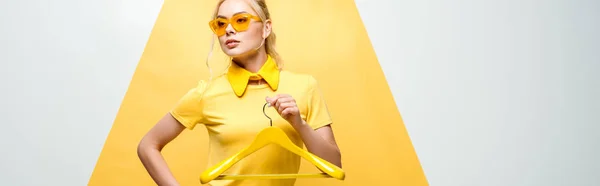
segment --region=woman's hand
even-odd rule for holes
[[[302,140],[306,145],[308,151],[332,163],[341,168],[341,153],[335,141],[331,127],[328,125],[315,130],[311,127],[302,119],[294,98],[286,94],[280,94],[271,98],[267,97],[266,100],[270,105],[275,108],[282,117],[290,123],[295,130],[299,133]]]
[[[308,125],[301,117],[300,112],[297,106],[294,98],[286,94],[280,94],[271,98],[267,97],[266,100],[270,105],[275,108],[282,117],[290,123],[295,130],[299,133],[302,140],[306,145],[308,151],[334,164],[339,167],[341,167],[341,154],[335,140],[331,127],[328,125],[315,130]]]
[[[281,116],[291,124],[296,126],[299,125],[303,124],[303,120],[302,119],[298,108],[295,100],[291,95],[285,94],[279,94],[274,97],[271,98],[267,97],[266,100],[270,105],[270,106],[275,108]]]

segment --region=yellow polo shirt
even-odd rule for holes
[[[199,124],[207,127],[209,136],[209,163],[208,168],[233,155],[249,145],[260,131],[270,126],[269,120],[263,113],[263,106],[266,102],[265,98],[268,96],[272,97],[278,94],[289,94],[295,99],[301,113],[301,117],[314,129],[327,125],[332,123],[326,104],[322,97],[316,79],[310,75],[295,73],[278,69],[274,59],[269,56],[262,68],[256,73],[250,72],[232,62],[226,74],[217,77],[211,82],[200,81],[197,86],[183,96],[170,113],[180,122],[190,130]],[[241,160],[223,174],[260,174],[297,173],[301,162],[300,157],[276,145],[270,145]],[[214,186],[232,186],[236,185],[253,186],[281,186],[294,185],[295,179],[276,179],[274,180],[214,180],[208,183]],[[266,107],[266,114],[273,119],[273,125],[282,129],[294,143],[303,148],[303,143],[299,135],[289,123],[281,117],[273,107]],[[255,85],[249,85],[247,80],[264,78],[267,84]]]

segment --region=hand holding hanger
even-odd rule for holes
[[[270,126],[264,129],[258,134],[251,144],[232,156],[209,168],[202,173],[200,177],[201,184],[205,184],[215,179],[279,179],[302,178],[335,178],[339,180],[345,180],[345,173],[341,168],[310,152],[299,147],[291,141],[283,130],[277,127],[272,126],[272,119],[266,114],[265,109],[269,102],[266,102],[263,107],[263,112],[270,122]],[[269,144],[275,144],[288,150],[295,154],[300,156],[318,168],[323,173],[315,174],[266,174],[244,175],[223,175],[222,173],[224,172],[239,161],[260,149]],[[279,112],[290,119],[299,119],[299,114],[292,115],[293,111],[298,112],[295,102],[293,107],[292,104],[284,104],[284,107],[279,104],[274,104],[277,108],[281,108]],[[277,99],[268,99],[274,103],[289,103],[291,102],[275,101],[285,96],[277,96]]]
[[[267,104],[275,108],[281,116],[290,123],[293,128],[297,131],[308,150],[316,155],[334,163],[341,167],[341,155],[333,136],[332,128],[329,126],[322,127],[316,130],[311,127],[308,122],[302,119],[299,109],[294,98],[288,94],[279,94],[275,96],[266,98]]]
[[[275,108],[281,116],[291,124],[294,126],[297,126],[303,124],[304,122],[301,117],[300,113],[295,100],[291,95],[287,94],[279,94],[273,97],[267,97],[266,100],[270,105],[270,106]]]

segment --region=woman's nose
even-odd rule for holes
[[[226,34],[229,35],[234,34],[236,32],[234,28],[233,28],[231,24],[228,24],[226,28]]]

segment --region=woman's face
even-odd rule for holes
[[[245,0],[226,0],[220,5],[217,15],[218,18],[225,18],[228,22],[221,21],[214,23],[221,27],[225,27],[225,33],[217,38],[219,38],[220,45],[225,54],[232,57],[236,57],[248,54],[254,52],[257,48],[261,47],[261,44],[268,34],[268,31],[265,26],[256,13]]]

